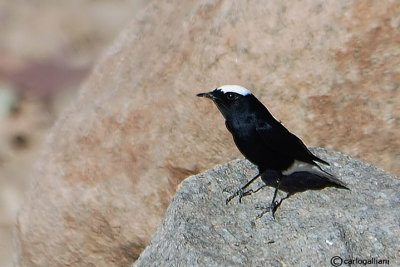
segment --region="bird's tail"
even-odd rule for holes
[[[327,171],[322,169],[318,164],[314,165],[319,169],[318,173],[314,173],[317,175],[321,177],[325,178],[332,183],[339,186],[339,187],[350,190],[347,185],[347,184],[337,178],[332,174],[328,172]]]
[[[312,161],[315,161],[323,164],[328,166],[331,165],[327,162],[316,156],[311,153],[310,153],[311,155],[309,156],[312,156]]]
[[[349,189],[347,185],[332,174],[321,168],[316,162],[308,163],[296,160],[295,161],[291,166],[291,167],[281,173],[285,174],[283,175],[289,175],[296,172],[308,172],[316,175],[327,180],[333,184],[337,185],[337,186],[345,189]],[[320,160],[323,162],[325,161]]]

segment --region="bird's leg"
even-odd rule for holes
[[[292,195],[290,192],[286,194],[286,196],[275,202],[277,206],[278,207],[279,207],[283,201],[284,200],[290,197]]]
[[[268,207],[261,213],[256,217],[258,219],[262,217],[265,214],[270,211],[272,211],[272,215],[275,220],[275,216],[274,215],[277,209],[280,205],[283,200],[289,197],[289,193],[285,198],[280,199],[279,201],[275,201],[277,194],[279,190],[282,174],[280,173],[277,178],[277,185],[275,189],[271,203],[269,207]]]
[[[243,186],[233,194],[226,199],[226,204],[228,204],[231,200],[237,196],[239,196],[239,203],[241,203],[241,200],[243,196],[247,195],[249,194],[245,194],[244,190],[260,176],[260,172],[258,172],[256,176],[255,176],[250,180]]]
[[[277,178],[277,185],[275,189],[273,197],[271,203],[271,209],[273,218],[275,219],[275,217],[274,215],[282,200],[280,201],[275,201],[277,194],[278,193],[281,181],[281,177],[282,175],[280,172],[280,174]]]

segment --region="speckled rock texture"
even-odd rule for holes
[[[245,160],[239,159],[216,167],[199,175],[190,177],[182,182],[168,209],[163,221],[149,245],[136,262],[136,266],[330,266],[331,257],[338,256],[344,260],[351,259],[370,259],[374,257],[381,259],[388,259],[391,265],[399,264],[400,236],[400,181],[397,177],[371,165],[334,151],[319,148],[312,150],[320,157],[327,160],[331,163],[330,171],[349,185],[351,191],[329,187],[322,190],[307,191],[296,194],[282,202],[273,219],[270,213],[265,215],[260,219],[255,219],[260,212],[258,208],[269,204],[273,190],[267,187],[255,194],[243,198],[241,204],[237,200],[225,205],[225,199],[256,172],[255,166]],[[262,181],[252,187],[257,188]]]

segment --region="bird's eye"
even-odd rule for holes
[[[235,99],[235,95],[232,93],[228,93],[226,96],[228,100],[231,100]]]

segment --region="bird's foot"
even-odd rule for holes
[[[243,193],[243,197],[246,196],[250,195],[254,193],[256,193],[265,187],[267,186],[265,184],[261,186],[255,190],[251,189]]]
[[[231,200],[237,196],[239,196],[239,203],[241,203],[241,200],[245,193],[243,189],[244,188],[241,188],[238,190],[233,194],[226,199],[226,204],[228,204]]]
[[[278,200],[280,201],[274,201],[276,202],[272,203],[268,206],[267,207],[263,206],[257,206],[254,208],[262,210],[262,212],[256,216],[256,219],[259,219],[263,217],[266,213],[270,212],[274,220],[275,218],[275,213],[278,208],[281,204],[283,199]]]
[[[259,191],[263,188],[267,186],[265,185],[263,185],[261,186],[255,190],[251,189],[247,191],[244,191],[243,187],[236,191],[236,192],[226,199],[226,204],[228,204],[231,200],[237,196],[239,196],[239,203],[241,203],[241,199],[246,196],[250,195]]]

